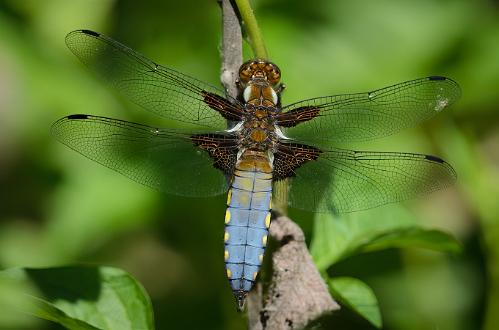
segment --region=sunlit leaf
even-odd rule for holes
[[[103,329],[101,328],[97,328],[85,322],[70,316],[54,305],[44,300],[40,299],[36,305],[36,308],[33,304],[33,309],[30,313],[40,318],[58,323],[62,325],[66,328],[73,330],[88,330]]]
[[[328,283],[330,291],[334,298],[340,302],[343,305],[347,306],[372,324],[377,328],[381,328],[382,324],[381,314],[379,308],[377,299],[371,288],[366,284],[360,280],[348,277],[339,277],[335,278],[329,279]]]
[[[101,329],[105,330],[122,329],[154,329],[152,307],[149,298],[141,285],[125,272],[118,269],[106,267],[75,266],[69,267],[38,269],[13,269],[0,272],[0,283],[6,284],[17,289],[9,292],[0,291],[0,306],[6,306],[11,302],[11,309],[58,323],[70,329]]]

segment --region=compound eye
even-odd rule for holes
[[[280,80],[280,76],[281,77],[279,68],[274,64],[273,63],[269,63],[266,68],[267,74],[267,78],[269,82],[273,85],[277,84]]]
[[[273,85],[277,84],[280,80],[280,73],[278,71],[274,70],[273,71],[269,73],[268,78],[269,82]]]
[[[250,64],[251,63],[246,63],[242,65],[239,71],[239,75],[240,79],[243,83],[246,83],[251,79],[252,75],[252,70]]]

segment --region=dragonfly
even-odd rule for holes
[[[457,175],[449,164],[436,156],[399,152],[355,151],[332,147],[340,143],[363,141],[384,137],[427,120],[455,102],[460,97],[460,88],[455,81],[439,75],[404,82],[365,93],[345,94],[313,98],[282,106],[281,95],[284,87],[281,81],[281,72],[277,65],[265,59],[252,59],[241,65],[237,82],[239,96],[231,97],[223,90],[155,62],[105,35],[89,30],[76,30],[67,35],[66,44],[76,57],[104,80],[135,103],[161,117],[190,125],[191,129],[154,127],[132,122],[87,114],[73,114],[60,119],[53,124],[52,133],[59,141],[85,156],[137,182],[163,192],[182,196],[201,197],[228,194],[225,217],[224,254],[226,273],[239,310],[243,309],[246,297],[254,284],[263,259],[271,220],[272,200],[306,211],[340,213],[358,211],[427,194],[453,184]]]

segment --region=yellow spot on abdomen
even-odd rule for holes
[[[270,199],[269,206],[270,211],[272,208],[272,199]]]
[[[260,254],[259,257],[259,262],[261,263],[263,260],[263,256],[264,258],[263,254]]]
[[[231,218],[231,214],[229,209],[226,210],[225,219],[225,224],[228,224],[230,222]]]
[[[229,233],[226,231],[225,230],[224,237],[224,242],[227,242],[229,238]]]
[[[270,227],[271,220],[271,216],[270,212],[269,212],[266,217],[265,220],[265,225],[267,229]]]
[[[258,274],[258,272],[254,272],[253,275],[253,280],[256,280],[256,278]]]
[[[251,191],[253,187],[253,180],[250,178],[237,178],[240,189],[246,190],[247,191]]]
[[[226,270],[227,274],[227,277],[230,278],[231,278],[231,270],[229,269]]]
[[[224,253],[224,260],[227,261],[229,257],[229,253],[228,250],[225,250]]]
[[[232,194],[232,190],[231,188],[228,192],[227,201],[227,205],[230,205]]]
[[[239,200],[240,204],[245,206],[248,207],[250,203],[250,194],[248,193],[240,193],[239,198]],[[250,187],[249,189],[251,189]]]
[[[267,235],[264,235],[262,239],[263,246],[266,246],[267,242]]]

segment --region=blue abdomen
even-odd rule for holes
[[[225,243],[225,259],[227,275],[239,305],[243,302],[246,295],[252,287],[261,265],[267,241],[268,231],[270,224],[270,218],[272,186],[272,174],[255,167],[251,170],[236,169],[227,202],[228,206],[225,219],[226,226],[224,239]]]

